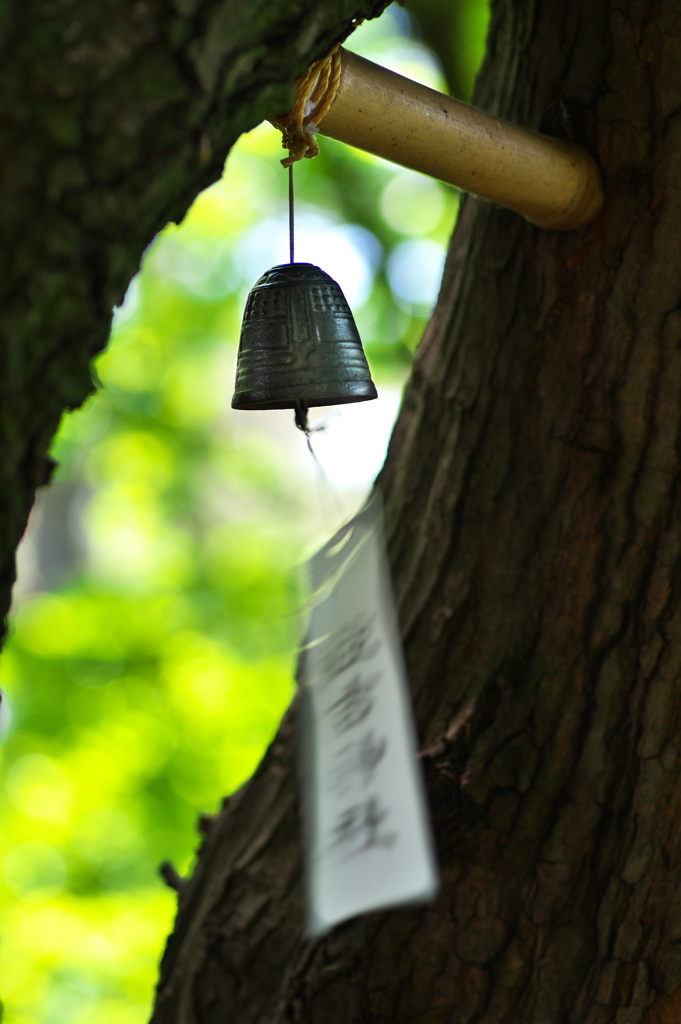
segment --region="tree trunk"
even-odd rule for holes
[[[15,575],[14,552],[26,525],[36,487],[47,482],[53,467],[46,453],[64,409],[80,406],[92,389],[89,361],[107,342],[113,305],[120,302],[147,246],[168,221],[181,219],[198,192],[220,177],[227,152],[239,135],[290,104],[292,79],[354,29],[353,21],[379,14],[389,0],[270,0],[265,4],[245,4],[240,0],[48,0],[3,4],[0,15],[0,213],[3,247],[0,257],[0,450],[0,615],[5,616]]]
[[[607,178],[607,207],[596,225],[571,236],[539,231],[514,215],[471,200],[465,203],[454,237],[438,304],[421,346],[382,476],[392,564],[442,873],[442,891],[433,906],[364,916],[311,943],[303,940],[291,713],[254,778],[228,802],[205,840],[195,873],[181,895],[177,922],[162,967],[153,1024],[407,1024],[551,1024],[677,1024],[681,1019],[681,689],[681,537],[679,480],[681,365],[681,190],[681,13],[675,0],[632,3],[497,0],[477,103],[511,120],[580,142],[597,155]]]

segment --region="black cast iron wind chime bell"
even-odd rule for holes
[[[289,191],[290,263],[272,267],[258,281],[249,294],[242,324],[237,363],[236,381],[232,407],[239,410],[294,409],[296,426],[308,433],[307,410],[312,407],[352,403],[376,399],[377,395],[352,313],[339,285],[321,269],[309,263],[296,263],[294,259],[292,166],[289,166]]]

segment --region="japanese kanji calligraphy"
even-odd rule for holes
[[[418,766],[403,661],[383,544],[380,499],[376,497],[306,565],[312,596],[310,620],[299,664],[303,756],[301,764],[306,831],[308,907],[308,933],[313,937],[355,914],[409,902],[427,901],[436,893],[437,879],[431,833]]]

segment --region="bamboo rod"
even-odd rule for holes
[[[436,178],[515,211],[540,228],[567,231],[583,227],[596,217],[603,203],[600,171],[595,161],[582,147],[516,126],[403,77],[342,48],[342,71],[336,96],[319,129],[320,133]]]

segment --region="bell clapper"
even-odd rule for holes
[[[306,438],[307,447],[321,472],[324,476],[323,470],[312,447],[311,436],[313,433],[317,433],[326,429],[326,423],[313,427],[310,426],[308,416],[308,406],[303,400],[296,400],[294,407],[294,419],[296,427],[305,434]]]
[[[308,406],[303,400],[296,400],[294,408],[294,418],[296,427],[304,433],[305,433],[308,439],[308,446],[309,444],[309,436],[311,432],[308,417]]]

